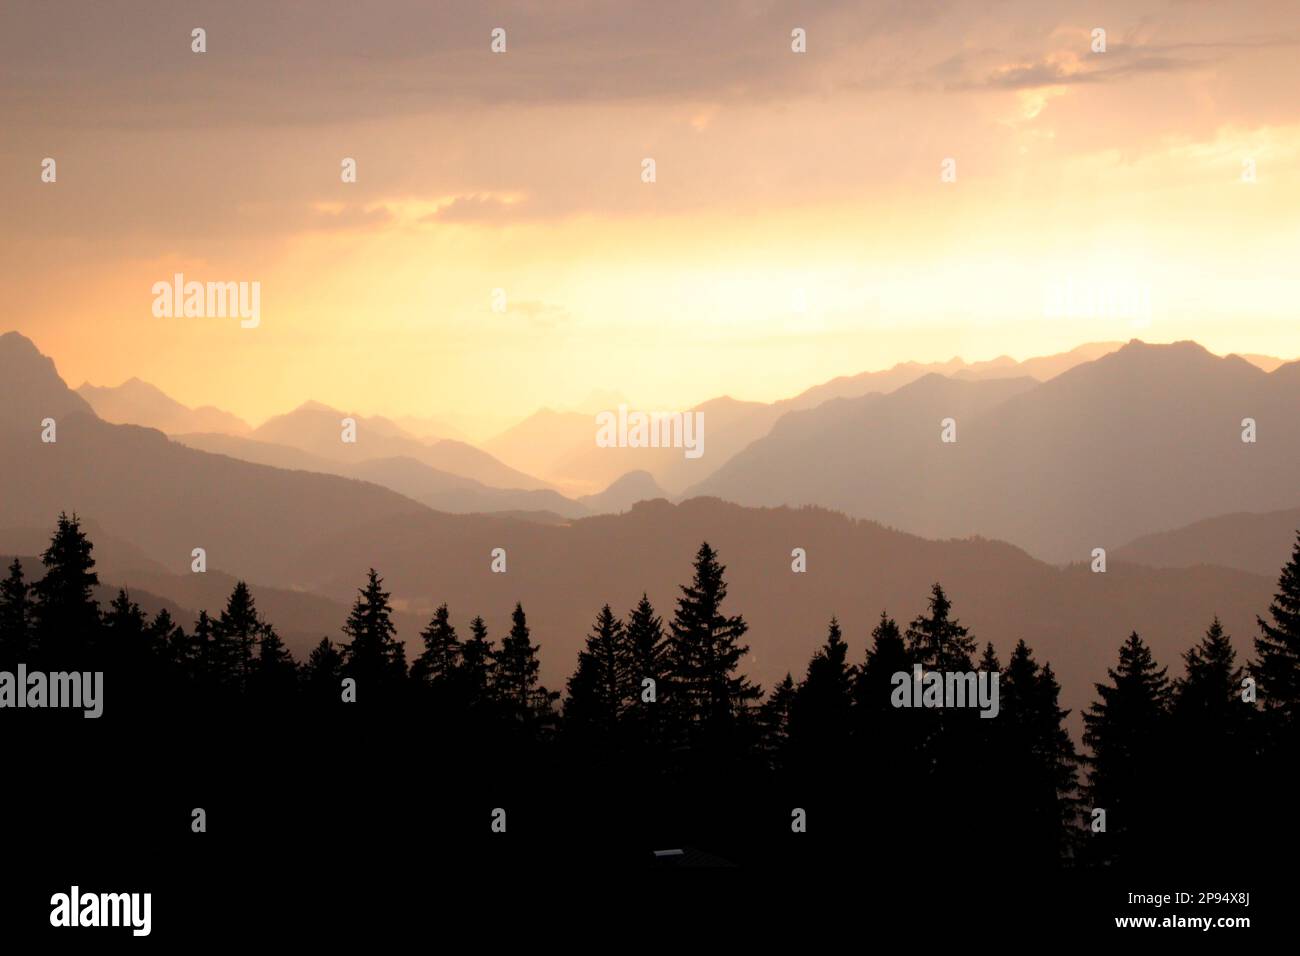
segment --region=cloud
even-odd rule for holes
[[[490,193],[477,193],[455,197],[439,206],[435,211],[420,218],[420,223],[463,223],[486,224],[500,223],[517,220],[522,212],[526,214],[529,210],[527,198],[516,195],[501,195]]]

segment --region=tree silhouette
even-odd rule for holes
[[[617,827],[628,808],[614,796],[639,790],[654,830],[680,791],[707,792],[727,810],[710,823],[730,831],[739,850],[789,809],[851,794],[854,814],[874,823],[860,834],[837,834],[834,852],[929,858],[977,834],[990,834],[1000,863],[1023,871],[1074,863],[1230,862],[1240,846],[1266,845],[1284,854],[1295,834],[1290,789],[1242,786],[1243,781],[1284,779],[1294,759],[1296,624],[1300,617],[1300,541],[1282,576],[1250,670],[1260,685],[1260,708],[1242,700],[1242,668],[1218,618],[1183,658],[1187,672],[1173,684],[1136,632],[1128,638],[1084,717],[1089,772],[1084,800],[1080,800],[1076,750],[1067,731],[1056,674],[1019,640],[1003,669],[991,640],[977,657],[980,672],[999,675],[999,716],[983,720],[978,708],[894,707],[895,676],[910,680],[914,662],[932,671],[969,670],[978,648],[938,583],[906,634],[882,611],[861,666],[850,666],[848,647],[834,617],[800,684],[788,673],[766,700],[741,672],[745,620],[724,614],[725,571],[707,542],[696,552],[692,584],[684,586],[667,636],[645,593],[623,623],[607,605],[600,609],[569,683],[561,735],[551,735],[554,695],[539,684],[540,656],[520,603],[500,649],[493,647],[481,616],[473,619],[468,640],[460,642],[444,603],[421,634],[424,649],[408,672],[379,575],[371,568],[343,627],[347,644],[321,639],[301,667],[257,609],[247,583],[238,581],[216,620],[202,609],[189,637],[164,609],[150,622],[124,587],[100,615],[91,547],[76,518],[60,514],[39,581],[29,586],[17,560],[0,583],[0,666],[29,653],[44,667],[105,668],[113,710],[148,719],[176,710],[223,728],[246,706],[278,728],[302,712],[318,718],[327,706],[336,722],[316,739],[365,747],[373,768],[403,763],[406,751],[370,733],[350,737],[357,713],[338,706],[343,676],[356,676],[365,700],[402,708],[400,723],[418,727],[448,771],[498,787],[506,778],[535,781],[557,772],[605,808],[596,828]],[[283,758],[279,737],[258,731],[240,744],[239,759],[261,767]],[[1088,834],[1078,824],[1093,807],[1106,809],[1107,833]],[[745,817],[755,793],[764,794],[761,825]],[[655,680],[657,703],[641,699],[644,679]]]
[[[781,770],[785,768],[789,750],[791,713],[797,693],[791,674],[787,673],[784,679],[776,685],[760,706],[758,719],[762,754],[767,766],[771,769]]]
[[[804,773],[821,776],[844,768],[852,726],[851,712],[856,674],[855,668],[847,663],[847,649],[837,620],[833,617],[829,624],[827,641],[811,658],[804,681],[797,688],[790,711],[789,730],[791,753]]]
[[[30,653],[33,612],[30,589],[25,580],[22,564],[18,558],[14,558],[8,569],[8,575],[0,584],[0,670],[12,670],[18,663],[27,661]]]
[[[357,682],[359,701],[362,693],[367,693],[376,704],[389,705],[395,703],[390,697],[398,692],[407,673],[404,645],[395,638],[396,629],[391,620],[390,594],[382,589],[382,581],[375,569],[369,568],[365,587],[360,589],[343,630],[349,639],[342,647],[342,673]]]
[[[685,742],[704,756],[711,751],[737,753],[741,750],[740,736],[746,729],[751,703],[761,697],[762,691],[738,671],[740,660],[750,649],[739,642],[748,629],[741,615],[726,617],[720,611],[728,590],[724,578],[725,567],[718,563],[717,554],[705,541],[696,554],[692,584],[682,587],[672,624],[669,651],[672,669],[672,713],[684,732]]]
[[[890,704],[894,675],[901,672],[910,678],[913,662],[896,622],[883,611],[872,633],[872,644],[867,652],[865,662],[857,671],[853,689],[854,701],[854,733],[861,745],[876,745],[902,741],[903,720],[899,710]]]
[[[1078,817],[1077,794],[1077,754],[1064,722],[1070,711],[1059,708],[1060,689],[1049,664],[1040,668],[1025,641],[1019,640],[1001,677],[999,718],[986,721],[996,733],[1001,785],[998,797],[1003,812],[999,821],[1000,847],[1007,861],[1029,866],[1050,866],[1064,856],[1071,847]]]
[[[1236,652],[1216,615],[1201,642],[1183,653],[1186,675],[1174,683],[1174,716],[1195,736],[1215,735],[1238,736],[1243,732],[1252,710],[1242,697],[1242,681],[1243,669],[1236,664]]]
[[[626,708],[625,697],[627,692],[629,655],[624,645],[627,637],[623,624],[606,603],[599,613],[583,650],[579,652],[577,668],[567,683],[568,696],[563,711],[567,728],[584,738],[590,745],[606,748],[618,745],[619,726]]]
[[[494,701],[493,690],[495,683],[496,651],[489,637],[486,625],[481,616],[476,616],[470,623],[471,638],[462,645],[462,670],[467,706],[480,710],[490,707]]]
[[[960,625],[956,619],[950,617],[952,605],[939,583],[934,583],[926,615],[920,615],[911,622],[906,633],[908,652],[914,663],[920,663],[925,670],[952,671],[968,671],[972,669],[972,657],[976,649],[976,643],[969,635],[968,629]]]
[[[298,667],[292,655],[270,625],[266,625],[260,633],[256,657],[253,663],[249,681],[249,695],[257,704],[267,709],[287,709],[292,704],[298,688]]]
[[[421,634],[424,650],[411,665],[411,678],[419,685],[436,687],[444,691],[454,678],[461,659],[461,645],[454,627],[450,623],[448,606],[444,603],[437,608],[433,617]]]
[[[1217,616],[1199,643],[1184,652],[1185,675],[1174,683],[1166,789],[1169,793],[1167,819],[1171,857],[1202,863],[1230,861],[1238,846],[1207,845],[1198,840],[1194,849],[1177,837],[1201,828],[1200,817],[1208,806],[1229,818],[1240,820],[1244,836],[1258,815],[1260,799],[1275,799],[1270,795],[1248,797],[1241,781],[1254,779],[1255,744],[1251,738],[1256,710],[1242,699],[1243,669],[1237,665],[1235,651]],[[1177,795],[1195,793],[1196,801],[1180,800]]]
[[[70,518],[62,512],[50,544],[42,555],[45,576],[33,585],[34,605],[33,612],[38,655],[41,662],[51,670],[65,670],[87,665],[99,627],[99,607],[93,596],[93,589],[99,582],[92,553],[93,546],[81,529],[76,513]]]
[[[341,652],[327,637],[323,637],[310,653],[306,661],[301,667],[300,682],[307,697],[316,707],[333,705],[340,702],[342,694],[341,688],[343,661]]]
[[[637,748],[656,750],[664,744],[664,705],[659,695],[670,691],[669,656],[669,643],[660,619],[644,592],[642,597],[630,613],[625,626],[624,647],[626,651],[624,695],[627,711],[628,736]],[[643,699],[647,689],[643,683],[646,679],[653,680],[654,702]]]
[[[228,693],[241,694],[245,692],[252,673],[257,643],[268,626],[258,614],[252,594],[246,582],[240,580],[233,588],[226,605],[212,626],[210,654],[210,662],[215,684]]]
[[[1161,778],[1161,750],[1165,737],[1172,689],[1164,668],[1158,667],[1145,643],[1135,631],[1120,648],[1118,666],[1108,670],[1109,684],[1095,684],[1099,697],[1084,715],[1084,742],[1091,748],[1089,788],[1091,807],[1106,810],[1106,839],[1095,843],[1108,848],[1113,860],[1143,854],[1156,836],[1155,820],[1160,810],[1156,784]]]
[[[556,696],[538,685],[539,662],[537,655],[540,648],[533,644],[521,604],[516,603],[512,616],[512,626],[496,655],[494,686],[497,699],[507,717],[520,722],[542,720]]]
[[[1294,748],[1300,733],[1300,531],[1290,558],[1281,571],[1278,581],[1278,589],[1268,610],[1270,621],[1257,617],[1260,634],[1254,641],[1256,658],[1250,669],[1258,685],[1259,700],[1264,710],[1267,736],[1274,747]]]

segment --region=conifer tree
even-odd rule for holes
[[[898,735],[883,732],[883,728],[891,723],[898,712],[891,704],[894,674],[901,673],[911,676],[912,660],[896,622],[883,611],[872,633],[872,644],[868,649],[863,666],[858,669],[854,683],[855,719],[855,733],[865,742],[875,736],[894,737]]]
[[[133,671],[142,667],[151,650],[147,618],[137,603],[131,601],[125,589],[120,589],[102,619],[103,659],[121,663]]]
[[[1188,649],[1183,656],[1186,674],[1174,684],[1174,712],[1185,732],[1198,737],[1225,735],[1230,737],[1240,735],[1244,730],[1252,708],[1242,698],[1243,669],[1236,664],[1236,653],[1216,614],[1200,643]]]
[[[382,589],[382,580],[372,567],[368,572],[366,586],[360,589],[343,630],[349,640],[342,646],[343,676],[355,679],[359,690],[365,686],[373,696],[369,699],[394,703],[393,697],[401,686],[407,671],[404,645],[395,638],[396,629],[391,620],[390,594]]]
[[[448,606],[444,603],[438,607],[431,621],[421,633],[424,649],[411,665],[411,677],[417,684],[444,689],[454,677],[461,659],[461,645],[454,627],[450,623]]]
[[[149,624],[147,630],[147,643],[152,653],[167,661],[180,667],[183,672],[189,653],[186,637],[183,629],[174,620],[167,608],[161,608]]]
[[[291,706],[298,687],[298,668],[293,656],[269,624],[263,627],[258,638],[257,655],[253,663],[249,681],[250,697],[264,707],[285,711]]]
[[[521,604],[517,603],[512,615],[512,626],[496,656],[494,682],[496,696],[508,715],[519,721],[529,721],[535,716],[540,702],[537,696],[540,662],[537,657],[539,648],[533,644]]]
[[[759,707],[758,725],[760,729],[762,754],[768,767],[779,770],[785,768],[789,747],[791,714],[797,692],[791,673],[787,673],[783,681],[777,684]]]
[[[1171,693],[1171,688],[1166,669],[1158,666],[1145,642],[1134,631],[1120,649],[1118,666],[1108,670],[1109,683],[1095,685],[1099,697],[1084,715],[1084,743],[1091,749],[1088,799],[1092,807],[1106,810],[1108,839],[1104,843],[1116,859],[1142,854],[1159,833],[1155,820],[1161,809],[1159,782],[1164,764],[1161,749],[1165,741]]]
[[[983,738],[989,731],[981,727],[977,709],[973,707],[943,709],[904,709],[905,718],[922,740],[920,752],[925,774],[930,778],[926,785],[927,793],[932,796],[961,785],[961,780],[968,780],[980,769],[973,765]],[[972,671],[977,646],[969,631],[951,615],[952,604],[938,582],[932,586],[927,614],[920,615],[911,622],[906,633],[908,654],[914,665],[920,663],[924,672],[937,671],[946,678],[947,673]],[[947,826],[953,822],[937,806],[933,815],[940,815]],[[935,840],[944,839],[940,833],[931,826]],[[917,686],[912,693],[920,693]]]
[[[190,638],[188,656],[191,662],[191,671],[200,706],[208,706],[216,695],[219,687],[216,663],[217,653],[215,646],[214,622],[205,609],[200,611]]]
[[[623,625],[606,603],[599,613],[583,650],[579,652],[577,668],[567,684],[568,696],[563,707],[566,726],[588,741],[605,746],[616,744],[619,724],[626,707],[625,696],[628,683],[627,668],[629,657],[624,646],[626,635]]]
[[[245,691],[253,670],[257,643],[267,626],[258,613],[248,585],[240,579],[236,584],[227,600],[226,606],[212,624],[210,650],[210,663],[213,679],[216,685],[228,692],[239,694]]]
[[[790,712],[789,729],[791,750],[806,772],[824,775],[846,764],[847,746],[852,727],[851,712],[856,674],[855,668],[847,663],[847,649],[837,619],[832,618],[829,624],[827,641],[812,657],[804,681],[798,686]]]
[[[99,583],[92,554],[93,546],[81,529],[80,522],[75,512],[71,518],[61,512],[50,544],[41,557],[45,572],[43,578],[33,585],[34,604],[33,613],[38,654],[49,670],[82,669],[89,663],[87,657],[97,638],[100,621],[98,604],[93,597],[93,589]]]
[[[310,653],[306,662],[301,666],[300,681],[306,696],[316,705],[331,705],[341,701],[341,688],[343,659],[339,650],[327,637],[323,637]]]
[[[683,587],[670,628],[670,654],[673,676],[673,713],[683,726],[688,742],[699,741],[707,748],[736,752],[738,743],[736,736],[749,718],[751,705],[763,692],[738,671],[740,660],[750,649],[740,642],[748,628],[741,616],[724,616],[720,609],[728,591],[724,578],[725,567],[717,562],[717,554],[705,541],[696,554],[692,584]]]
[[[1185,675],[1173,684],[1168,788],[1175,794],[1195,794],[1196,801],[1170,801],[1168,828],[1177,834],[1171,849],[1186,859],[1201,863],[1229,863],[1239,849],[1239,843],[1230,847],[1186,837],[1202,829],[1206,807],[1222,819],[1235,820],[1243,838],[1254,844],[1248,835],[1259,819],[1259,800],[1243,782],[1264,777],[1255,765],[1259,747],[1252,736],[1257,724],[1255,707],[1243,700],[1243,674],[1230,639],[1216,615],[1202,640],[1184,653]]]
[[[1069,711],[1059,708],[1059,687],[1049,664],[1040,668],[1027,644],[1022,639],[1015,647],[1000,681],[1000,717],[985,723],[996,724],[1001,760],[997,770],[1001,785],[998,800],[1002,807],[1000,848],[1006,862],[1039,867],[1057,865],[1068,852],[1078,816],[1076,771],[1079,758],[1064,723]]]
[[[952,671],[968,671],[972,669],[972,658],[976,650],[976,643],[969,635],[968,629],[960,625],[956,619],[950,617],[951,603],[939,583],[934,583],[927,614],[919,616],[909,625],[906,636],[909,653],[915,663],[920,663],[925,670]]]
[[[147,626],[147,620],[139,605],[131,600],[125,589],[120,589],[103,616],[102,622],[107,642],[114,653],[128,653],[137,657],[146,645],[145,635]]]
[[[1263,709],[1268,737],[1276,745],[1293,746],[1300,733],[1300,533],[1298,533],[1291,557],[1280,573],[1277,590],[1268,611],[1270,620],[1257,617],[1260,635],[1254,639],[1256,658],[1249,669],[1257,682],[1258,700]]]
[[[0,584],[0,670],[12,671],[19,662],[28,663],[31,648],[32,616],[32,604],[29,585],[25,581],[22,563],[15,557],[8,569],[8,575]]]
[[[654,748],[662,744],[665,706],[660,694],[670,693],[669,644],[660,619],[644,592],[642,597],[630,613],[625,627],[626,673],[627,685],[622,692],[627,708],[628,735],[636,746]],[[647,679],[653,681],[654,701],[644,699],[649,689],[644,683]]]
[[[462,674],[468,706],[480,709],[493,703],[493,690],[495,683],[495,664],[497,653],[493,642],[489,639],[487,627],[481,616],[476,616],[470,623],[471,638],[462,645]]]

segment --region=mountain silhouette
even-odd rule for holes
[[[355,463],[374,458],[412,458],[440,471],[473,479],[491,487],[531,490],[549,488],[548,484],[504,465],[489,454],[463,442],[447,439],[426,443],[409,435],[388,419],[378,416],[369,417],[346,413],[316,402],[307,402],[291,412],[271,418],[253,431],[249,437],[256,440],[296,448],[327,459]],[[346,417],[356,421],[356,442],[352,443],[342,441],[342,421]]]
[[[1264,513],[1243,512],[1208,518],[1177,529],[1142,536],[1115,551],[1116,559],[1160,567],[1188,567],[1200,564],[1237,568],[1259,574],[1267,574],[1285,562],[1300,526],[1300,507]]]
[[[931,375],[888,395],[837,401],[784,417],[771,431],[687,493],[713,495],[752,505],[819,504],[930,536],[979,534],[1008,540],[1052,561],[1084,560],[1096,546],[1115,548],[1138,536],[1219,514],[1295,507],[1297,495],[1294,464],[1300,457],[1300,425],[1293,412],[1300,404],[1300,362],[1266,373],[1237,356],[1216,357],[1194,343],[1151,345],[1137,341],[1040,384],[1027,379],[966,383]],[[957,442],[940,443],[940,419],[957,420]],[[1242,420],[1258,422],[1258,442],[1242,442]]]
[[[796,410],[812,408],[834,398],[857,398],[873,392],[889,393],[929,374],[936,374],[971,381],[1004,378],[1030,377],[1043,382],[1075,366],[1117,350],[1123,343],[1117,342],[1086,343],[1064,353],[1028,359],[1020,363],[1006,355],[987,361],[968,363],[957,357],[942,363],[902,362],[887,370],[842,376],[807,390],[792,398],[775,403],[784,410]]]
[[[508,631],[510,607],[522,600],[542,651],[543,678],[556,686],[568,675],[589,630],[591,610],[607,602],[624,614],[645,592],[661,612],[671,608],[700,540],[707,539],[723,555],[734,603],[750,622],[748,672],[767,686],[803,666],[824,635],[827,615],[837,614],[856,660],[883,608],[902,621],[920,612],[934,580],[942,581],[964,623],[1004,651],[1022,637],[1062,675],[1065,706],[1078,707],[1102,678],[1116,642],[1137,628],[1161,659],[1173,659],[1216,613],[1236,638],[1252,634],[1255,614],[1268,604],[1274,577],[1225,567],[1153,568],[1112,560],[1106,574],[1094,574],[1083,564],[1055,568],[1004,542],[979,538],[935,541],[819,508],[753,508],[709,498],[643,501],[624,513],[546,524],[506,516],[441,513],[371,482],[254,464],[184,446],[151,429],[102,422],[58,377],[52,362],[21,337],[5,336],[0,344],[0,528],[49,528],[59,511],[74,511],[161,566],[113,583],[150,589],[184,607],[207,596],[182,590],[175,579],[190,574],[191,548],[205,547],[210,568],[280,591],[305,591],[346,607],[369,566],[381,569],[396,606],[416,622],[446,600],[459,626],[481,613],[494,635]],[[1155,372],[1177,394],[1158,400],[1169,424],[1170,404],[1188,400],[1175,385],[1190,365],[1209,375],[1208,394],[1226,405],[1214,372],[1269,393],[1274,376],[1295,376],[1286,365],[1271,375],[1188,347],[1131,347],[1040,386],[1028,379],[964,382],[931,375],[893,394],[833,401],[818,409],[786,415],[770,436],[736,458],[740,465],[779,441],[791,459],[787,479],[825,476],[846,465],[881,506],[912,494],[934,504],[951,485],[890,467],[891,459],[924,462],[944,480],[942,455],[984,436],[1033,435],[1039,416],[1071,426],[1078,407],[1118,389]],[[293,634],[312,633],[322,620],[285,602],[276,625]],[[958,446],[941,446],[937,434],[941,409],[960,418]],[[1096,411],[1098,433],[1087,448],[1102,452],[1115,425]],[[1009,504],[1041,509],[1032,494],[1001,488]],[[58,418],[58,442],[41,443],[41,417]],[[807,573],[790,571],[792,548],[808,552]],[[506,549],[508,572],[491,572],[492,551]],[[1053,384],[1062,392],[1038,403],[1024,401]],[[1271,430],[1275,409],[1257,412]],[[400,638],[416,641],[414,627],[404,627]]]
[[[302,541],[313,539],[329,524],[350,525],[427,511],[424,506],[379,486],[333,476],[280,470],[186,448],[153,429],[105,423],[59,378],[53,364],[26,339],[12,334],[0,337],[0,445],[6,466],[0,470],[0,527],[48,525],[50,514],[76,510],[112,535],[130,541],[169,570],[188,571],[192,548],[205,547],[211,564],[259,580],[293,580],[289,564]],[[41,421],[48,416],[57,420],[56,442],[43,443]]]
[[[211,432],[238,435],[248,434],[252,429],[245,421],[230,413],[209,405],[192,409],[174,400],[156,387],[137,378],[131,378],[117,387],[98,387],[86,382],[76,390],[89,403],[100,418],[113,423],[137,425],[154,428],[169,434],[193,432]]]
[[[391,489],[438,510],[454,513],[497,512],[545,512],[565,518],[578,517],[592,513],[588,508],[549,489],[504,489],[491,487],[473,479],[438,470],[410,457],[364,459],[356,463],[325,458],[290,446],[220,434],[185,434],[173,436],[174,440],[193,448],[273,467],[333,474],[371,482]]]
[[[666,497],[665,493],[658,485],[651,474],[645,471],[634,471],[624,475],[611,484],[606,490],[598,494],[580,497],[579,502],[594,514],[615,513],[625,511],[638,502]]]

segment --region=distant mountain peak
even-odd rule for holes
[[[45,418],[74,413],[94,414],[86,400],[69,388],[59,375],[53,360],[42,353],[32,341],[18,332],[12,331],[0,335],[0,424],[20,424],[28,427],[38,424]]]
[[[338,409],[332,407],[326,404],[313,399],[310,399],[305,401],[290,412],[289,415],[298,412],[323,412],[340,413]]]

